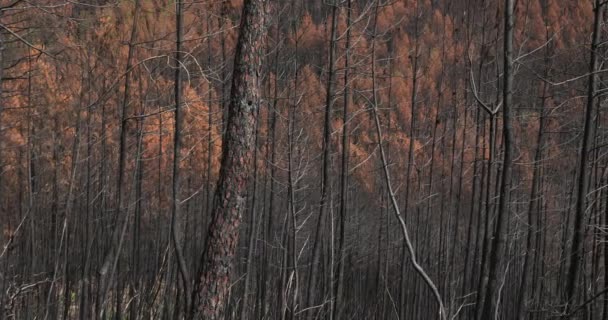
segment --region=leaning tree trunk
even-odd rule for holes
[[[213,215],[202,257],[201,269],[196,281],[193,293],[194,297],[191,317],[212,320],[222,318],[222,311],[226,303],[230,285],[230,273],[238,239],[238,230],[246,203],[245,196],[251,176],[257,110],[260,105],[260,81],[267,15],[266,8],[267,0],[246,0],[244,6],[235,58],[232,85],[219,179],[213,205]]]

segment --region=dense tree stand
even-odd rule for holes
[[[0,320],[58,319],[363,320],[503,320],[608,320],[608,0],[287,0],[0,0]]]

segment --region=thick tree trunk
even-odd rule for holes
[[[257,202],[256,202],[258,178],[258,170],[257,166],[258,158],[258,151],[257,147],[259,136],[259,127],[260,121],[256,121],[255,137],[254,142],[254,166],[252,179],[253,183],[252,198],[250,212],[250,223],[248,239],[248,251],[246,265],[246,271],[244,280],[245,284],[240,315],[240,319],[254,319],[255,303],[250,309],[249,306],[251,281],[254,270],[254,256],[257,234],[257,221],[256,217],[257,215],[256,208]],[[259,118],[259,111],[255,117]]]
[[[245,194],[248,189],[252,165],[256,117],[261,101],[260,93],[261,71],[267,14],[265,0],[250,0],[245,1],[236,51],[228,118],[218,184],[214,200],[212,221],[208,232],[202,259],[201,269],[193,293],[194,297],[191,317],[213,320],[222,318],[222,311],[226,303],[230,285],[230,273],[232,266],[232,259],[235,254],[241,217],[246,205]]]

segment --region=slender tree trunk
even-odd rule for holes
[[[294,167],[295,131],[296,122],[295,120],[298,98],[294,96],[294,103],[290,110],[290,117],[288,127],[288,168],[287,172],[288,178],[288,211],[289,216],[286,231],[286,235],[291,235],[287,241],[286,251],[287,256],[284,262],[287,266],[291,259],[291,271],[289,274],[290,283],[286,292],[286,297],[289,297],[290,291],[292,299],[286,303],[290,310],[289,319],[294,319],[296,312],[298,297],[298,293],[299,277],[297,265],[297,229],[296,204],[295,189],[297,188],[295,178],[297,172]],[[298,80],[296,75],[295,82],[295,93],[297,96],[298,88]]]
[[[321,251],[321,241],[322,237],[323,223],[330,199],[330,186],[331,184],[329,175],[330,165],[330,155],[331,143],[330,139],[331,121],[331,109],[333,102],[334,73],[336,42],[337,16],[337,3],[332,3],[331,25],[329,51],[328,76],[326,86],[325,116],[324,120],[323,139],[323,162],[322,167],[321,190],[319,209],[319,214],[315,231],[315,237],[312,250],[312,261],[310,269],[307,299],[307,307],[312,307],[316,305],[317,281]],[[311,308],[308,314],[308,320],[312,319],[313,315],[317,309]]]
[[[524,254],[524,260],[517,304],[517,313],[518,319],[523,320],[528,319],[527,314],[529,306],[528,299],[528,292],[531,288],[533,295],[535,287],[531,280],[535,263],[529,263],[532,261],[536,262],[538,255],[538,243],[539,231],[538,218],[533,216],[540,213],[541,177],[540,172],[541,163],[543,155],[545,122],[545,106],[548,96],[547,97],[548,86],[546,82],[542,82],[542,92],[541,103],[539,113],[539,126],[536,144],[536,148],[532,178],[532,183],[528,208],[526,243],[526,248]],[[545,65],[544,78],[547,79],[549,75],[549,52],[545,56]]]
[[[349,63],[350,53],[351,31],[351,22],[352,0],[347,0],[347,19],[346,42],[346,47],[344,71],[344,99],[342,121],[343,125],[342,132],[342,144],[341,187],[340,210],[340,224],[339,228],[340,232],[338,246],[339,246],[337,274],[336,278],[337,280],[335,292],[335,297],[334,314],[333,318],[339,320],[342,315],[343,293],[345,265],[345,240],[346,216],[348,201],[348,191],[349,145],[349,128],[348,124],[350,95],[349,86]]]
[[[438,305],[438,314],[440,319],[444,320],[448,319],[445,310],[442,299],[436,286],[430,278],[427,273],[419,264],[416,258],[416,253],[413,245],[410,239],[409,233],[404,219],[401,215],[391,181],[386,154],[383,145],[383,137],[381,129],[380,122],[377,110],[378,106],[378,101],[376,85],[376,57],[375,53],[376,47],[376,41],[374,36],[372,43],[372,95],[373,93],[372,104],[373,118],[375,126],[377,138],[377,143],[379,148],[383,169],[385,184],[388,191],[391,204],[394,214],[400,225],[400,228],[404,239],[403,242],[408,251],[410,261],[415,271],[423,280],[432,292],[435,299]],[[375,9],[374,26],[374,35],[376,34],[379,2],[378,2]]]
[[[415,30],[414,51],[409,61],[412,65],[412,84],[410,105],[411,111],[410,116],[409,141],[408,145],[407,164],[405,180],[404,202],[403,209],[404,219],[407,223],[410,211],[410,187],[412,183],[411,178],[411,174],[415,159],[414,148],[418,113],[416,113],[418,76],[419,50],[419,1],[417,0],[415,6]],[[399,311],[400,319],[406,319],[407,303],[408,292],[416,291],[407,287],[407,281],[409,273],[407,272],[408,248],[403,245],[401,259],[401,273],[399,297]],[[415,293],[410,296],[415,299]],[[409,220],[410,224],[413,219]]]
[[[128,101],[130,97],[130,87],[132,63],[134,56],[134,45],[137,35],[137,23],[140,10],[140,0],[136,0],[134,9],[132,26],[128,49],[128,55],[125,70],[125,81],[121,109],[121,114],[119,126],[119,156],[117,177],[116,184],[116,196],[114,208],[117,216],[117,226],[113,230],[111,238],[110,248],[105,255],[104,261],[99,272],[100,276],[100,286],[97,303],[98,307],[97,314],[103,317],[105,298],[114,276],[119,259],[128,223],[128,210],[122,211],[123,189],[126,159],[127,135],[126,125],[127,123],[127,111]]]
[[[184,292],[190,292],[190,282],[186,263],[182,248],[182,232],[179,221],[179,216],[181,213],[181,209],[179,197],[179,192],[181,183],[180,174],[181,150],[181,132],[183,124],[183,117],[181,109],[182,88],[181,83],[182,55],[182,47],[183,20],[182,16],[183,4],[181,0],[175,2],[176,8],[176,48],[175,57],[176,63],[174,77],[174,100],[175,104],[174,121],[173,161],[172,166],[173,173],[172,178],[172,196],[171,219],[171,240],[176,256],[178,269]],[[184,309],[188,311],[190,294],[185,294],[186,299]]]
[[[511,113],[513,78],[513,74],[512,70],[513,60],[512,54],[513,48],[513,20],[514,0],[505,0],[504,17],[504,50],[503,71],[504,75],[502,97],[503,95],[503,145],[504,149],[503,158],[503,166],[501,175],[499,206],[496,218],[496,225],[492,241],[487,273],[482,272],[484,279],[481,280],[486,284],[485,296],[478,307],[478,320],[490,319],[493,318],[498,309],[499,302],[498,283],[502,278],[504,272],[502,263],[506,250],[506,229],[508,221],[508,198],[511,185],[512,157],[513,147],[512,148],[513,139]]]
[[[86,179],[85,201],[86,203],[85,213],[84,242],[84,254],[82,258],[81,269],[81,284],[79,310],[79,320],[85,320],[89,315],[89,309],[91,284],[90,274],[92,255],[91,256],[92,244],[90,232],[91,221],[90,217],[91,213],[91,169],[92,147],[92,115],[91,110],[86,110],[87,120],[87,124]],[[91,69],[89,63],[89,52],[87,52],[87,76],[88,80],[87,85],[89,92],[87,95],[87,105],[90,105],[91,95],[90,91],[91,87]]]
[[[220,86],[221,96],[220,100],[221,130],[221,136],[224,137],[227,129],[227,120],[229,116],[228,113],[229,112],[226,107],[226,90],[227,92],[226,86],[228,71],[228,60],[226,56],[226,30],[224,30],[225,20],[227,18],[229,1],[225,0],[222,0],[220,4],[220,14],[218,17],[218,25],[221,31],[220,45],[221,47],[222,67],[221,71]]]
[[[580,150],[580,156],[578,166],[578,174],[576,182],[576,200],[571,252],[568,258],[569,265],[567,275],[565,291],[565,315],[568,315],[573,306],[576,302],[575,295],[577,290],[582,258],[581,254],[584,246],[584,239],[585,227],[583,224],[585,214],[588,177],[586,168],[589,156],[588,151],[591,137],[593,136],[592,131],[592,120],[593,111],[596,99],[597,81],[597,76],[595,73],[598,67],[598,47],[600,39],[601,12],[601,6],[606,3],[599,0],[595,0],[594,11],[594,21],[589,66],[589,74],[587,88],[587,100],[584,118],[584,122],[583,135]]]
[[[463,277],[463,282],[461,286],[461,296],[465,296],[470,286],[470,282],[468,276],[469,264],[471,249],[471,245],[473,233],[475,205],[475,199],[478,195],[478,189],[479,185],[478,180],[479,163],[478,158],[479,157],[481,133],[480,118],[480,111],[478,107],[475,111],[475,126],[476,130],[475,139],[475,148],[473,162],[472,188],[469,212],[469,221],[467,231],[464,260]],[[481,193],[478,197],[482,197]],[[478,208],[479,212],[480,208]]]
[[[5,50],[5,42],[4,37],[0,32],[0,212],[6,212],[3,209],[4,196],[2,188],[3,184],[4,164],[4,147],[5,149],[4,140],[4,135],[2,127],[3,123],[4,100],[2,97],[4,92],[3,87],[4,70]],[[0,292],[5,292],[4,285],[5,281],[0,282]],[[3,296],[0,300],[0,304],[4,305],[4,301],[5,297]],[[0,18],[2,14],[0,11]],[[10,238],[9,241],[13,241]],[[0,312],[4,312],[1,309]],[[4,236],[2,239],[4,240]],[[8,215],[7,218],[8,221]]]
[[[213,144],[214,146],[212,131],[213,133],[213,97],[211,88],[211,84],[208,89],[208,129],[207,154],[207,161],[206,184],[207,188],[205,205],[202,211],[204,212],[203,225],[201,229],[205,232],[208,225],[208,219],[211,213],[211,207],[213,195],[213,189],[214,187],[212,177],[212,166]],[[208,65],[211,66],[213,62],[213,56],[212,51],[211,41],[210,37],[207,41],[208,60],[207,61]],[[211,33],[210,13],[208,14],[206,23],[207,29],[207,33]],[[220,108],[219,107],[221,113],[221,106]]]
[[[274,72],[273,102],[268,111],[269,117],[269,124],[270,128],[267,154],[271,158],[268,165],[270,174],[269,179],[269,203],[268,207],[266,227],[264,231],[264,271],[262,274],[262,292],[260,298],[262,306],[261,312],[263,316],[267,315],[271,305],[272,298],[267,298],[269,284],[273,282],[273,278],[269,271],[273,251],[269,243],[273,242],[272,236],[273,226],[273,215],[275,207],[276,198],[275,183],[275,176],[277,156],[277,132],[278,104],[278,79],[279,75],[278,68],[278,62],[280,50],[276,50],[275,60],[273,64]],[[279,28],[277,24],[277,37],[279,34]],[[297,62],[297,52],[296,54],[296,64]],[[296,46],[297,49],[297,41]]]

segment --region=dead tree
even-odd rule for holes
[[[595,0],[594,12],[594,22],[590,58],[589,72],[587,90],[587,100],[584,119],[583,137],[581,142],[579,163],[578,164],[578,174],[576,182],[576,198],[573,235],[565,290],[566,316],[570,312],[572,303],[573,305],[577,286],[577,281],[581,267],[581,255],[583,248],[583,244],[585,229],[583,222],[585,213],[587,188],[589,178],[586,172],[590,140],[592,136],[592,120],[594,106],[596,99],[598,56],[597,51],[600,40],[601,8],[606,2],[599,0]]]
[[[513,80],[513,60],[512,56],[513,48],[513,20],[514,0],[505,0],[504,17],[504,51],[503,68],[504,78],[502,92],[503,106],[503,145],[504,149],[503,158],[503,165],[499,195],[499,205],[496,220],[496,224],[494,233],[491,244],[491,250],[487,267],[487,272],[483,273],[482,286],[485,286],[486,290],[481,292],[484,296],[477,307],[478,315],[478,319],[493,319],[499,303],[500,295],[498,294],[499,286],[498,282],[502,275],[503,270],[502,263],[505,254],[506,244],[506,229],[508,221],[508,196],[511,185],[511,181],[513,141],[513,130],[511,120],[511,111]]]
[[[232,259],[235,254],[242,214],[246,205],[245,194],[248,189],[251,174],[257,112],[261,102],[261,62],[263,58],[266,21],[268,16],[266,0],[247,0],[244,5],[236,51],[225,138],[223,146],[219,179],[214,199],[212,220],[207,235],[201,263],[201,269],[198,275],[193,292],[193,305],[190,318],[221,319],[230,286],[230,273],[232,266]]]

